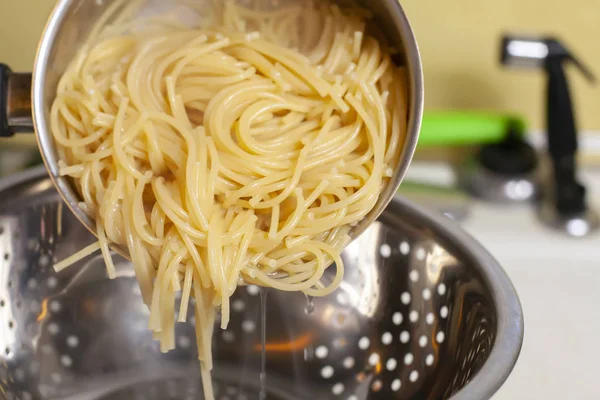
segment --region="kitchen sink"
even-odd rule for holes
[[[512,280],[519,294],[525,316],[525,337],[521,356],[512,375],[493,400],[537,399],[552,400],[596,400],[600,398],[598,371],[600,330],[600,298],[600,234],[578,239],[569,238],[542,225],[530,206],[494,206],[474,201],[469,208],[469,216],[462,225],[487,248],[497,258]],[[591,204],[600,210],[600,171],[586,171],[584,178],[590,190]]]

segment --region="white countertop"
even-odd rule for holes
[[[516,206],[500,207],[476,202],[471,209],[471,216],[462,224],[474,236],[499,260],[512,280],[520,296],[525,318],[525,339],[521,355],[514,372],[493,400],[537,399],[552,400],[600,400],[600,345],[600,270],[600,233],[584,239],[571,239],[550,230],[539,222],[532,208],[527,206]],[[600,171],[588,171],[584,176],[591,192],[591,202],[600,212]]]

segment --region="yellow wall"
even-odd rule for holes
[[[55,0],[0,0],[0,61],[9,65],[13,70],[26,71],[31,71],[37,45],[48,15],[55,4]]]
[[[506,70],[499,67],[499,39],[502,32],[551,33],[560,37],[600,76],[600,0],[455,0],[404,0],[403,4],[414,26],[423,54],[426,76],[426,96],[428,109],[453,107],[499,109],[526,113],[534,128],[542,128],[544,115],[544,81],[542,72],[523,70]],[[0,61],[9,63],[14,69],[29,70],[33,61],[36,44],[47,16],[55,0],[0,0]],[[572,79],[581,129],[600,131],[600,87],[591,87],[573,70]]]
[[[512,32],[538,34],[551,34],[560,38],[600,77],[600,0],[454,0],[404,0],[402,3],[415,29],[422,53],[426,78],[426,103],[428,108],[442,108],[457,107],[499,109],[524,113],[529,119],[533,128],[538,129],[545,126],[545,81],[542,72],[530,70],[507,70],[499,66],[499,45],[502,32]],[[600,86],[592,87],[574,70],[569,70],[581,129],[600,131]]]

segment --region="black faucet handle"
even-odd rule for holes
[[[573,52],[568,49],[563,43],[556,39],[552,38],[544,39],[544,41],[548,49],[548,54],[546,57],[546,62],[552,62],[552,60],[558,58],[561,60],[567,60],[573,63],[582,74],[591,84],[595,84],[597,80],[594,74],[590,68],[582,62],[580,58],[576,57]]]
[[[545,219],[554,225],[569,231],[569,221],[588,221],[586,233],[598,227],[598,220],[594,213],[589,210],[586,198],[586,189],[577,179],[577,156],[578,144],[576,119],[564,64],[572,62],[590,82],[595,82],[594,74],[560,41],[552,37],[530,37],[508,36],[503,38],[501,60],[503,65],[544,69],[548,77],[547,101],[546,105],[547,123],[548,151],[552,162],[553,172],[552,190],[548,191],[544,197]],[[580,235],[584,230],[572,234],[575,236]]]

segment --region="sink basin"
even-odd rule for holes
[[[598,311],[600,307],[600,234],[581,239],[573,239],[551,230],[541,224],[530,206],[494,206],[474,201],[470,208],[470,216],[462,225],[497,258],[512,280],[519,294],[525,317],[525,337],[521,356],[512,375],[492,400],[536,399],[553,400],[596,400],[600,398],[600,388],[598,374],[600,323]],[[589,171],[584,175],[591,192],[591,203],[596,209],[600,211],[600,171]]]

